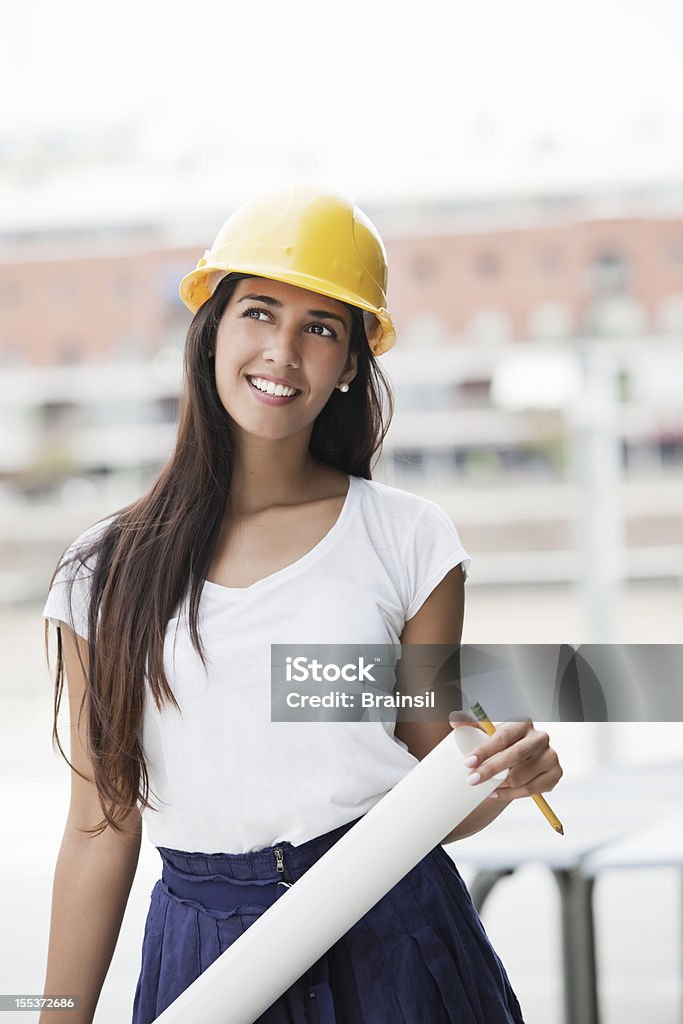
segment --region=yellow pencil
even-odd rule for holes
[[[540,794],[533,794],[532,798],[555,831],[564,836],[564,831],[563,826],[546,801]],[[479,703],[470,704],[470,706],[477,719],[481,724],[485,732],[489,735],[493,735],[496,731],[495,727]]]

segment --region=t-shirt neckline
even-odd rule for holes
[[[349,484],[342,508],[335,522],[330,529],[313,548],[290,564],[264,577],[245,587],[230,587],[215,583],[207,579],[203,586],[204,590],[210,593],[229,595],[246,595],[296,574],[304,569],[323,554],[337,539],[349,518],[356,500],[356,483],[361,479],[351,474],[346,474]]]

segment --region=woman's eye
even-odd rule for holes
[[[318,327],[322,328],[327,331],[329,336],[333,338],[337,338],[337,332],[331,328],[330,328],[323,324],[319,323],[311,324],[311,327]]]
[[[250,316],[252,313],[268,315],[267,311],[263,309],[256,307],[251,307],[246,309],[242,315],[249,318],[256,319],[258,318]]]

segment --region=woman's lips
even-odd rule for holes
[[[297,391],[296,394],[289,396],[275,396],[262,391],[251,383],[250,379],[247,376],[246,380],[249,388],[256,398],[267,404],[276,406],[288,404],[294,401],[301,392]]]

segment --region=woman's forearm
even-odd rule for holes
[[[441,841],[439,845],[445,845],[475,834],[494,821],[510,802],[502,799],[494,800],[487,798],[465,818]]]
[[[54,878],[48,955],[44,994],[49,996],[70,995],[81,997],[79,1010],[43,1010],[38,1024],[90,1024],[115,948],[137,865],[140,846],[140,836],[119,837],[106,834],[97,838],[82,837],[67,828],[58,856]]]

